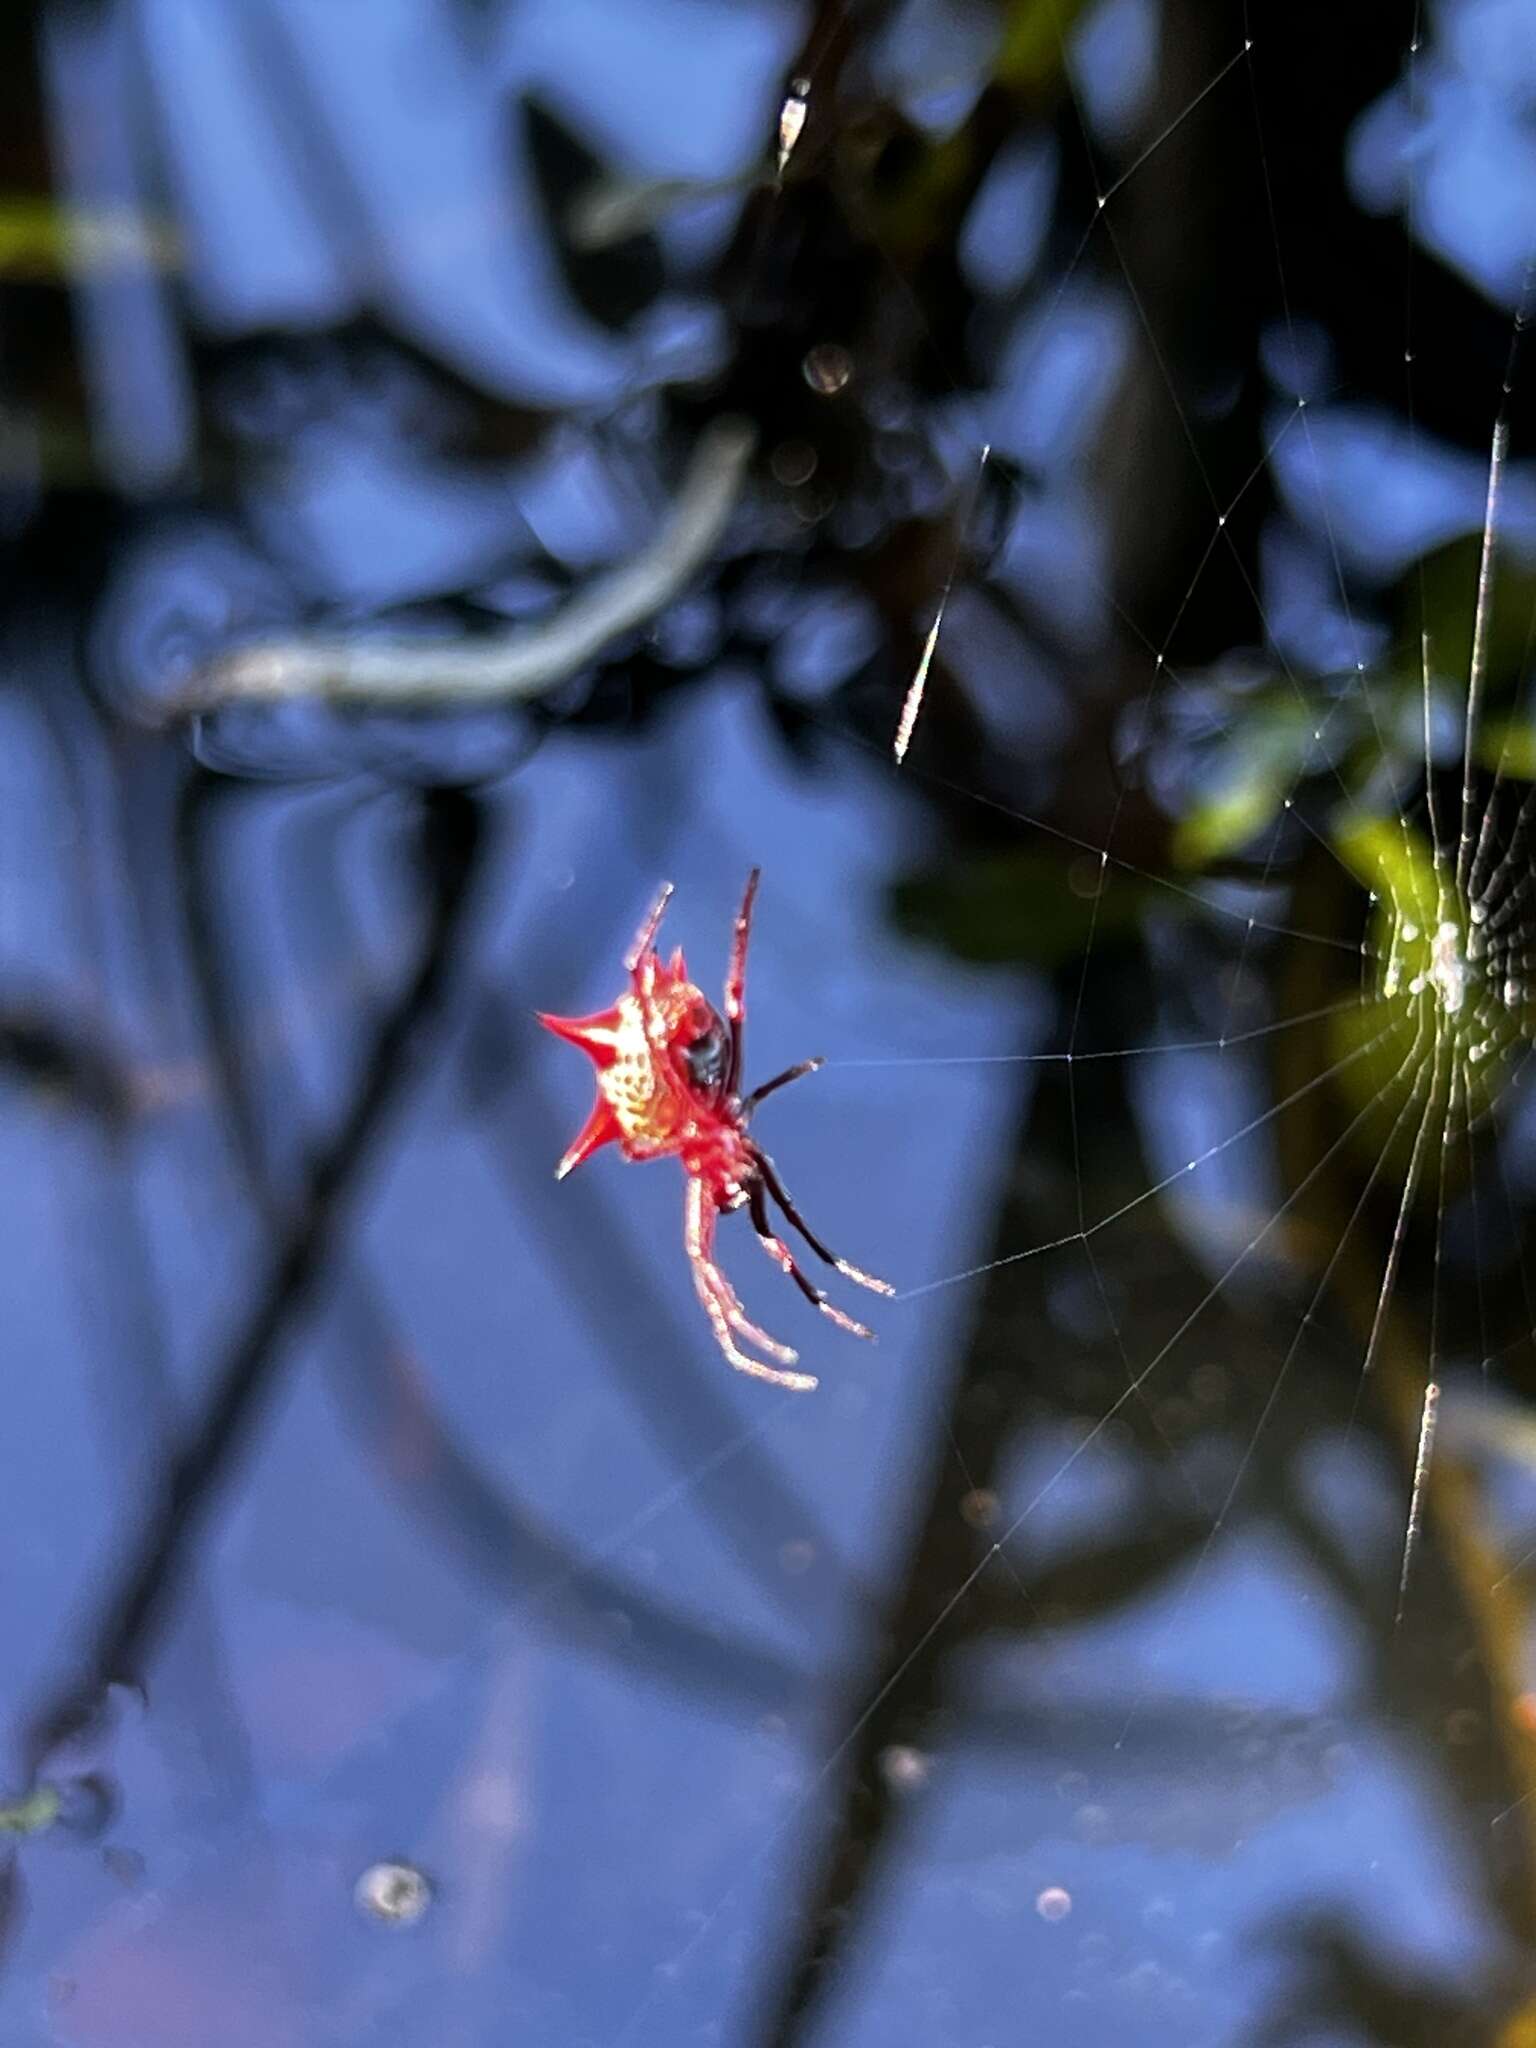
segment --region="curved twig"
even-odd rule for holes
[[[194,715],[237,702],[278,702],[302,699],[429,708],[452,702],[508,702],[533,697],[578,672],[613,640],[643,624],[675,597],[714,551],[738,497],[757,435],[746,421],[733,417],[714,421],[701,435],[674,503],[651,540],[627,561],[596,576],[547,621],[479,639],[330,636],[297,637],[239,646],[204,666],[164,703],[165,720]]]

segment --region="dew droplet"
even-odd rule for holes
[[[354,1900],[360,1911],[388,1925],[402,1927],[415,1925],[422,1917],[431,1901],[432,1889],[425,1876],[413,1866],[399,1861],[383,1861],[367,1868],[359,1878],[354,1890]]]
[[[919,1789],[927,1780],[931,1767],[929,1759],[919,1750],[909,1745],[896,1744],[888,1746],[881,1754],[879,1761],[881,1771],[888,1785],[896,1792],[910,1792]]]
[[[841,392],[848,383],[853,373],[853,361],[847,349],[836,343],[821,343],[810,349],[803,358],[802,371],[805,380],[812,390],[823,396],[832,396]]]
[[[793,439],[778,443],[770,457],[770,467],[776,480],[787,487],[799,487],[810,481],[817,466],[817,451],[808,441]]]
[[[997,1521],[999,1510],[999,1501],[996,1493],[987,1489],[972,1489],[963,1496],[959,1504],[960,1515],[971,1527],[979,1530],[991,1527]]]

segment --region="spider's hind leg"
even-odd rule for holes
[[[765,1333],[747,1317],[729,1280],[713,1260],[714,1209],[706,1189],[697,1181],[689,1182],[685,1212],[685,1244],[697,1293],[722,1352],[734,1369],[795,1391],[810,1391],[818,1385],[815,1376],[772,1367],[740,1349],[734,1340],[737,1334],[787,1365],[796,1361],[797,1353]]]
[[[879,1294],[892,1297],[896,1290],[892,1284],[865,1272],[831,1251],[808,1226],[794,1204],[768,1155],[754,1144],[752,1152],[766,1189],[792,1226],[805,1240],[817,1256],[853,1282]]]
[[[790,1250],[773,1231],[767,1210],[764,1185],[759,1181],[751,1190],[748,1203],[751,1221],[762,1246],[800,1290],[819,1310],[847,1332],[872,1341],[873,1332],[832,1303],[821,1289],[817,1288],[802,1271]]]

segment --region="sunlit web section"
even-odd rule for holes
[[[921,713],[929,675],[952,590],[965,551],[971,517],[992,450],[989,442],[981,441],[969,503],[961,520],[944,585],[897,720],[892,749],[897,766],[905,762]],[[1087,252],[1112,200],[1252,51],[1252,39],[1247,37],[1218,72],[1109,185],[1097,189],[1095,210],[1058,279],[1040,331],[1048,330],[1051,315]],[[785,107],[798,109],[792,133],[797,137],[804,118],[803,98],[795,98],[804,81],[799,79]],[[780,174],[787,156],[781,155]]]
[[[1097,235],[1143,335],[1191,468],[1209,497],[1211,525],[1188,585],[1149,635],[1106,587],[1096,593],[1146,657],[1146,679],[1121,780],[1096,828],[1086,832],[938,774],[925,760],[923,712],[941,646],[948,649],[979,481],[991,450],[978,432],[972,486],[962,489],[939,600],[919,621],[921,649],[892,709],[889,749],[903,770],[1014,824],[1022,844],[1052,843],[1096,870],[1080,972],[1062,999],[1056,1044],[1020,1055],[866,1056],[834,1052],[828,1069],[917,1069],[985,1063],[1065,1084],[1076,1198],[1062,1200],[1061,1229],[952,1273],[912,1279],[901,1299],[981,1281],[1032,1260],[1085,1261],[1126,1365],[1125,1384],[985,1546],[913,1640],[904,1642],[762,1852],[765,1859],[855,1751],[861,1733],[994,1567],[1016,1576],[1014,1540],[1222,1302],[1283,1244],[1323,1182],[1344,1175],[1351,1191],[1333,1240],[1314,1251],[1298,1294],[1279,1309],[1292,1318],[1282,1359],[1222,1488],[1177,1611],[1238,1507],[1265,1429],[1284,1405],[1294,1362],[1334,1289],[1346,1257],[1371,1256],[1368,1321],[1350,1355],[1361,1385],[1379,1393],[1395,1304],[1427,1213],[1433,1220],[1428,1322],[1411,1403],[1392,1410],[1407,1501],[1397,1572],[1381,1588],[1387,1617],[1411,1618],[1416,1549],[1433,1518],[1434,1451],[1454,1372],[1443,1281],[1445,1224],[1465,1158],[1488,1134],[1499,1173],[1498,1114],[1531,1054],[1536,1016],[1526,989],[1536,968],[1529,782],[1511,790],[1509,724],[1491,781],[1483,748],[1496,559],[1510,451],[1507,371],[1493,420],[1468,666],[1450,681],[1458,701],[1457,761],[1450,765],[1440,724],[1447,696],[1421,603],[1418,673],[1401,677],[1356,612],[1347,535],[1319,484],[1316,521],[1348,656],[1327,687],[1274,629],[1233,534],[1234,514],[1282,455],[1321,475],[1326,454],[1313,425],[1319,397],[1301,385],[1268,424],[1257,461],[1227,497],[1206,472],[1188,408],[1156,347],[1154,324],[1116,233],[1113,202],[1200,106],[1262,66],[1265,52],[1248,36],[1115,178],[1094,177],[1095,212],[1052,281],[1043,334]],[[1266,656],[1301,731],[1246,842],[1240,886],[1155,870],[1120,851],[1121,809],[1144,742],[1173,705],[1201,713],[1221,685],[1176,669],[1171,650],[1204,575],[1218,561],[1234,567],[1266,629]],[[1134,886],[1171,921],[1222,935],[1239,971],[1299,953],[1327,964],[1332,999],[1296,1005],[1277,1000],[1259,1022],[1105,1047],[1083,1042],[1090,959],[1106,946],[1103,908],[1113,888]],[[1152,1067],[1168,1056],[1266,1056],[1301,1036],[1324,1051],[1311,1070],[1119,1200],[1093,1208],[1083,1160],[1078,1078],[1113,1063]],[[1282,1119],[1308,1103],[1323,1134],[1267,1209],[1239,1218],[1239,1239],[1168,1336],[1140,1342],[1111,1306],[1098,1261],[1117,1233],[1200,1180],[1201,1168],[1270,1143]],[[1350,934],[1314,926],[1292,900],[1298,849],[1326,864],[1359,913]],[[1304,357],[1256,92],[1253,139],[1291,362]],[[708,1937],[745,1873],[669,1962],[678,1969]],[[797,79],[785,105],[796,145],[813,82]],[[648,1997],[619,2038],[642,2039]],[[1383,347],[1399,347],[1394,314],[1383,320]],[[1086,154],[1095,149],[1079,106]],[[1410,317],[1400,351],[1411,358]]]

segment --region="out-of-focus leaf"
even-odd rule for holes
[[[0,1834],[28,1836],[44,1832],[56,1823],[62,1810],[61,1795],[55,1786],[42,1782],[21,1798],[6,1805],[0,1805]]]
[[[1275,694],[1235,704],[1233,730],[1208,767],[1206,789],[1176,825],[1173,841],[1174,857],[1180,866],[1197,871],[1245,849],[1277,817],[1285,797],[1301,779],[1315,750],[1316,712],[1293,694]]]
[[[38,280],[52,280],[117,267],[172,269],[180,260],[180,243],[170,223],[126,208],[89,210],[65,208],[46,198],[11,195],[0,197],[0,276]]]
[[[1063,861],[1045,853],[1023,851],[973,857],[946,869],[903,879],[893,891],[893,910],[898,927],[910,936],[940,946],[961,960],[986,965],[1021,962],[1047,968],[1075,958],[1092,936],[1096,945],[1138,930],[1149,899],[1149,884],[1139,877],[1117,872],[1108,878],[1098,897],[1064,884]],[[1096,860],[1091,869],[1096,884],[1101,874]]]
[[[1280,779],[1271,773],[1251,773],[1229,784],[1204,801],[1177,826],[1173,842],[1175,856],[1180,866],[1198,869],[1233,854],[1249,843],[1273,816]]]
[[[860,203],[881,247],[893,258],[908,263],[916,262],[948,233],[964,191],[977,169],[977,143],[968,125],[936,141],[905,125],[892,132],[879,120],[863,133],[856,133],[845,152],[851,161],[867,153],[878,138],[879,178],[866,178]]]
[[[1481,766],[1490,772],[1525,782],[1536,783],[1536,726],[1527,718],[1487,719],[1482,724],[1476,748],[1476,756]]]
[[[1448,879],[1442,878],[1429,843],[1420,833],[1394,819],[1350,813],[1335,822],[1331,836],[1335,849],[1356,879],[1378,899],[1372,937],[1379,950],[1391,945],[1395,927],[1407,920],[1426,932],[1439,923]]]
[[[1011,0],[1006,7],[1003,34],[994,69],[997,82],[1016,91],[1035,91],[1062,76],[1066,38],[1082,8],[1077,0]]]

